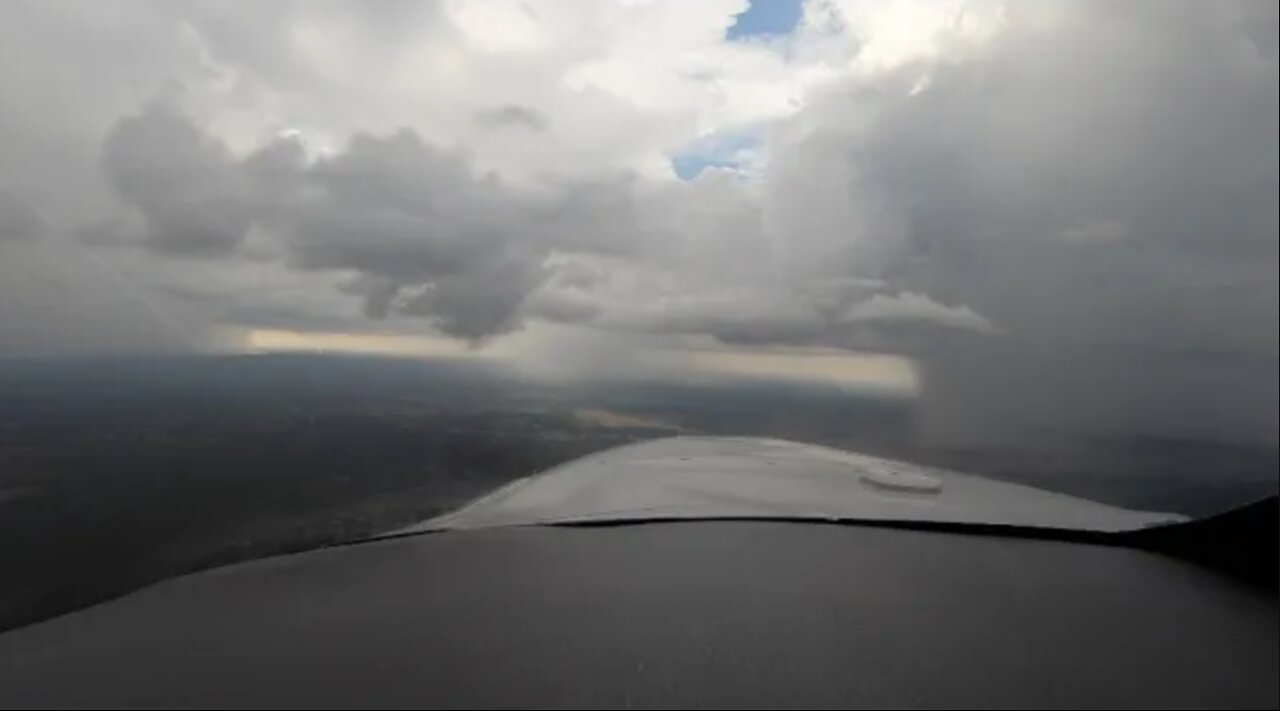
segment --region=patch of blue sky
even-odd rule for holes
[[[719,132],[702,137],[671,156],[671,163],[674,173],[682,180],[692,180],[708,168],[722,168],[748,173],[755,167],[759,160],[763,136],[758,126],[750,128]]]
[[[740,40],[788,35],[801,20],[803,0],[750,0],[748,8],[737,16],[735,23],[726,30],[725,38],[729,40]]]

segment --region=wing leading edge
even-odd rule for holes
[[[1009,526],[1111,532],[1130,531],[1185,520],[1177,514],[1136,511],[1011,483],[823,447],[773,439],[720,437],[673,437],[627,445],[591,455],[510,484],[457,511],[402,530],[398,534],[439,530],[550,523],[583,523],[653,519],[784,518],[827,520],[893,521]]]

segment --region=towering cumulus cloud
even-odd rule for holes
[[[0,247],[38,232],[104,264],[186,328],[375,330],[433,334],[483,347],[515,333],[568,324],[617,356],[610,339],[717,340],[728,348],[830,348],[903,354],[922,366],[922,431],[945,441],[1126,432],[1274,441],[1277,428],[1277,11],[1274,2],[1057,2],[809,0],[794,27],[761,36],[730,31],[746,2],[593,2],[454,0],[438,3],[122,3],[74,13],[53,2],[0,7],[0,92],[17,107],[0,118]]]

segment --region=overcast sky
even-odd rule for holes
[[[477,352],[522,353],[577,368],[682,351],[787,354],[847,352],[901,354],[920,364],[930,415],[941,431],[1004,429],[1010,421],[1275,440],[1277,400],[1277,6],[1275,2],[919,2],[686,0],[490,0],[431,2],[9,2],[0,3],[0,353],[15,354],[227,349],[281,338],[406,339]]]

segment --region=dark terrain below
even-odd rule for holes
[[[98,601],[162,578],[209,566],[365,537],[438,514],[519,476],[598,450],[636,440],[681,433],[767,435],[836,446],[967,471],[1136,508],[1206,514],[1275,491],[1277,449],[1149,438],[1102,440],[1047,449],[988,448],[937,450],[916,443],[911,402],[835,389],[738,380],[689,383],[613,382],[554,387],[529,382],[491,366],[462,361],[421,361],[325,356],[272,356],[0,362],[0,629],[17,626]]]

